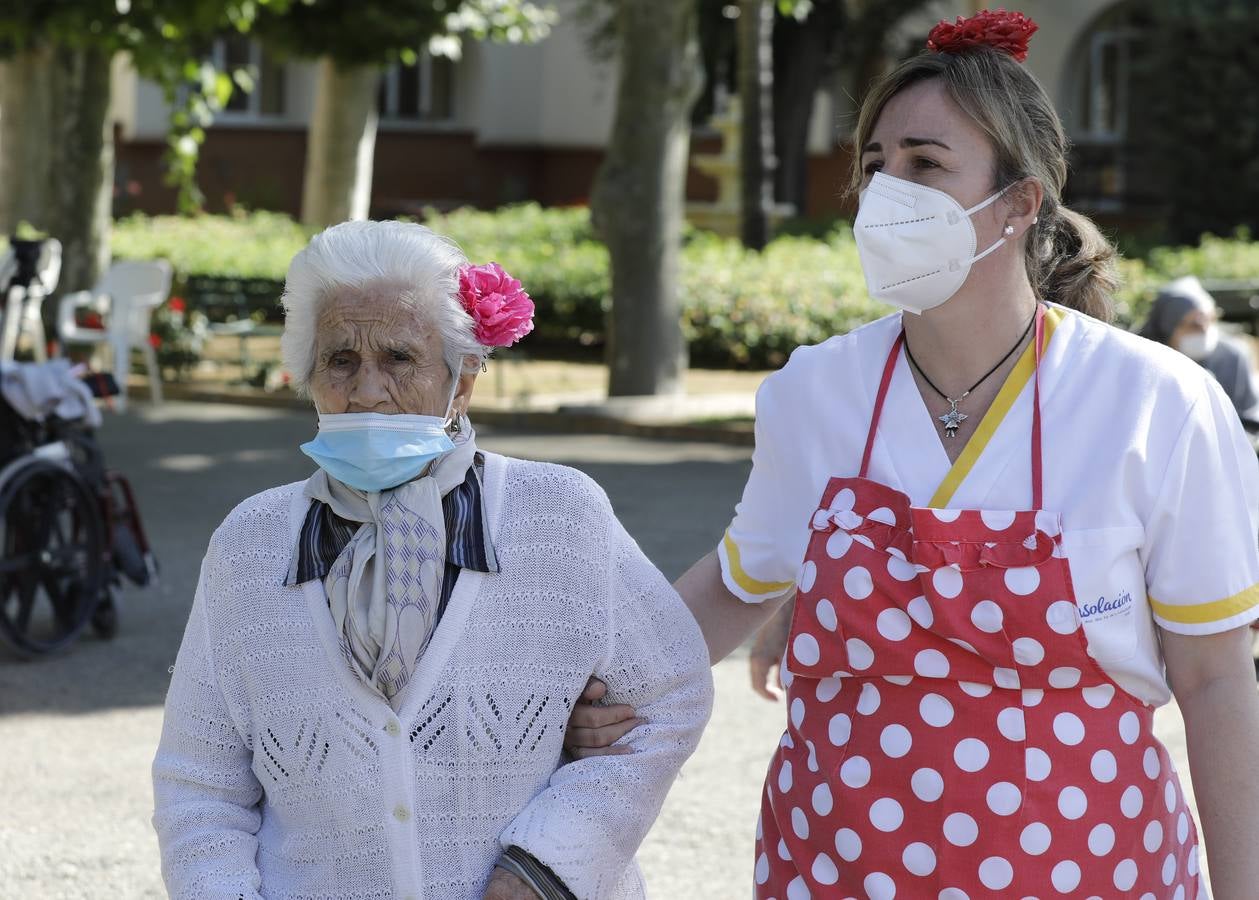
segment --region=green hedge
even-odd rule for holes
[[[761,255],[744,250],[737,241],[688,230],[681,265],[684,329],[696,364],[768,368],[780,365],[797,345],[818,342],[883,315],[888,308],[868,299],[850,229],[840,222],[822,237],[784,236],[774,240]],[[496,261],[521,280],[538,304],[538,330],[525,347],[535,354],[601,344],[610,288],[608,253],[594,236],[586,209],[545,209],[529,203],[492,212],[462,210],[425,219],[432,227],[456,240],[474,262]],[[166,257],[184,285],[192,275],[282,280],[290,259],[305,243],[310,233],[287,217],[267,212],[193,218],[131,216],[115,224],[112,250],[120,258]],[[1197,247],[1155,248],[1143,259],[1122,260],[1124,283],[1116,299],[1120,324],[1131,326],[1142,321],[1157,285],[1187,272],[1211,279],[1259,279],[1259,246],[1242,231],[1232,238],[1205,237]]]
[[[194,217],[133,215],[116,222],[112,230],[111,249],[115,258],[130,259],[164,258],[171,262],[178,280],[185,281],[191,276],[208,276],[283,280],[290,260],[308,241],[310,233],[286,215],[265,212],[225,216],[202,215]]]
[[[1252,240],[1249,232],[1244,227],[1228,238],[1204,234],[1197,246],[1155,247],[1149,250],[1144,259],[1122,259],[1121,264],[1123,283],[1116,297],[1119,322],[1132,328],[1145,320],[1151,302],[1159,286],[1177,277],[1193,274],[1205,281],[1259,281],[1259,242]]]
[[[520,281],[538,306],[535,331],[524,347],[594,345],[602,341],[610,281],[607,249],[594,238],[587,209],[579,208],[545,209],[534,204],[507,207],[493,213],[462,209],[445,215],[429,214],[424,223],[455,240],[474,263],[495,261]]]
[[[695,231],[688,232],[680,267],[684,330],[694,362],[703,365],[769,367],[780,365],[795,347],[853,328],[887,311],[867,298],[850,231],[838,231],[826,241],[794,237],[779,238],[761,255],[747,251],[738,242]],[[607,248],[595,240],[586,209],[547,210],[528,204],[492,213],[464,210],[426,220],[432,227],[458,241],[473,261],[496,260],[521,281],[539,305],[537,336],[541,343],[578,342],[589,345],[601,342],[611,289]]]

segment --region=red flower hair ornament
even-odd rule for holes
[[[533,330],[534,303],[518,281],[510,276],[496,262],[483,265],[464,265],[459,268],[459,298],[464,308],[474,321],[476,339],[484,346],[490,348],[511,346]]]
[[[926,46],[930,50],[943,53],[962,54],[979,47],[989,47],[1008,54],[1018,62],[1023,63],[1027,56],[1029,39],[1040,27],[1021,12],[1008,12],[1001,7],[997,11],[984,10],[968,18],[957,17],[955,24],[942,20],[930,32]]]

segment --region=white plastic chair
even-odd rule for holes
[[[161,374],[155,350],[149,341],[152,311],[168,299],[172,276],[171,266],[164,260],[130,261],[115,263],[93,290],[71,293],[61,299],[58,314],[58,332],[63,343],[107,343],[111,346],[114,376],[120,391],[116,401],[118,410],[125,410],[131,350],[138,349],[144,354],[152,402],[161,403]],[[106,325],[104,329],[83,328],[75,323],[75,311],[81,308],[90,308],[102,315]]]

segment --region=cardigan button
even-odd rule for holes
[[[398,736],[401,731],[398,721],[390,720],[384,727],[385,732],[391,736]]]
[[[398,805],[393,812],[394,818],[399,822],[407,822],[410,818],[410,812],[406,806],[402,805]]]

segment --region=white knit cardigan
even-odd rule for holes
[[[519,845],[551,868],[578,898],[640,898],[646,892],[633,858],[678,771],[694,749],[711,710],[712,684],[703,636],[682,601],[619,524],[602,489],[576,470],[486,454],[484,503],[501,573],[463,572],[438,628],[405,690],[399,715],[355,678],[342,657],[321,581],[286,588],[284,579],[308,503],[299,483],[270,490],[239,504],[212,536],[166,702],[164,726],[154,765],[155,816],[165,882],[171,897],[192,900],[362,900],[384,898],[480,899],[503,846]],[[610,701],[632,703],[647,721],[624,740],[635,752],[560,765],[563,733],[574,702],[593,673],[608,683]]]

